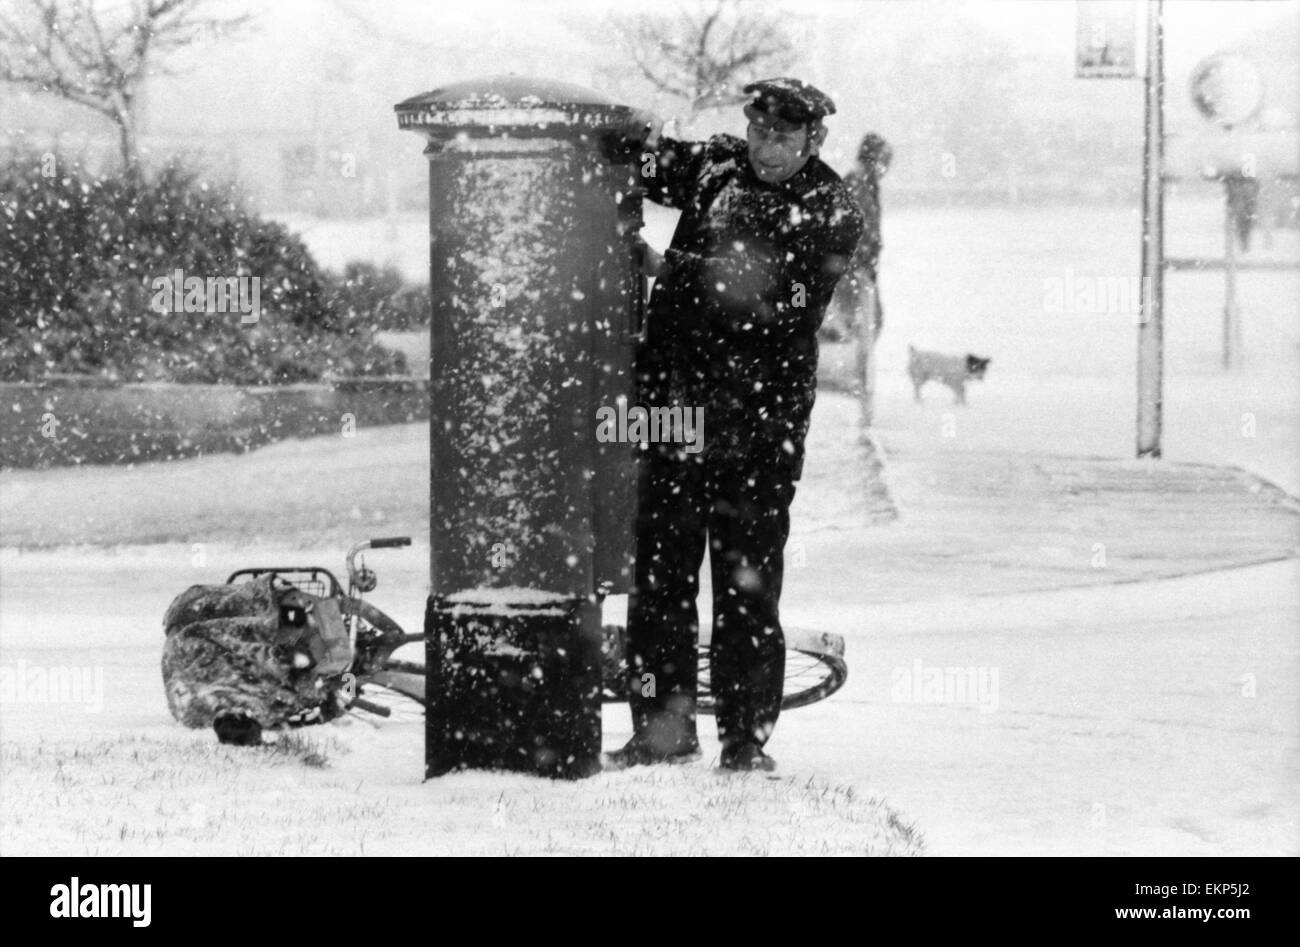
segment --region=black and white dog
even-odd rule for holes
[[[908,373],[913,383],[916,401],[921,402],[921,388],[927,381],[934,380],[946,385],[954,392],[956,404],[965,404],[965,384],[967,380],[983,380],[986,370],[992,359],[968,354],[964,356],[944,354],[921,350],[909,345],[909,356]]]

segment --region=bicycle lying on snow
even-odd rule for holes
[[[259,744],[263,729],[323,722],[354,710],[388,718],[403,701],[426,707],[425,667],[393,656],[403,646],[424,643],[425,635],[406,632],[398,622],[363,598],[378,586],[378,575],[364,564],[363,552],[410,546],[410,537],[369,539],[353,545],[346,555],[347,591],[329,569],[321,566],[246,567],[231,574],[224,585],[193,586],[174,600],[166,615],[163,673],[171,713],[188,726],[213,726],[223,743]],[[842,688],[847,676],[843,637],[830,633],[793,629],[784,631],[787,651],[782,709],[792,709],[820,701]],[[626,628],[609,623],[602,628],[602,684],[605,703],[627,701]],[[698,648],[697,710],[708,715],[714,711],[707,639]]]

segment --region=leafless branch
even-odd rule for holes
[[[614,25],[641,74],[660,91],[687,100],[693,112],[702,107],[700,103],[723,101],[734,97],[741,84],[756,77],[759,70],[775,68],[787,62],[792,48],[773,19],[731,0],[694,0],[694,4],[682,7],[671,19],[645,17],[615,19]]]
[[[139,86],[151,61],[165,53],[194,44],[201,31],[218,38],[245,24],[247,17],[205,17],[199,12],[208,0],[136,0],[129,6],[106,9],[91,0],[14,0],[12,14],[0,15],[0,81],[56,96],[106,115],[118,125],[123,160],[129,168],[137,163],[134,135],[134,110]]]

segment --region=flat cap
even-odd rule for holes
[[[742,91],[753,96],[743,110],[750,120],[764,116],[795,125],[803,125],[835,113],[835,106],[830,97],[813,86],[798,79],[787,77],[780,77],[753,82],[745,86]]]

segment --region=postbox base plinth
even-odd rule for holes
[[[426,613],[426,778],[465,768],[521,771],[554,778],[582,778],[600,771],[602,682],[600,606],[588,600],[557,597],[543,603],[525,590],[513,598],[502,590],[484,590],[482,595],[466,592],[450,596],[430,596]]]

